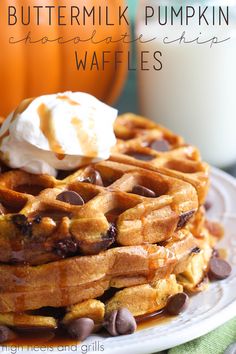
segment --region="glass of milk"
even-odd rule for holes
[[[199,147],[205,160],[219,167],[228,167],[236,162],[236,0],[192,1],[169,1],[148,0],[140,1],[136,25],[136,38],[141,37],[136,41],[137,53],[138,81],[138,89],[141,114],[150,118],[184,136],[188,142]]]

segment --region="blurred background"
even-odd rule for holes
[[[204,159],[211,164],[220,168],[236,176],[236,138],[235,134],[236,128],[235,108],[236,56],[236,1],[227,0],[223,1],[189,1],[161,0],[157,1],[149,0],[136,1],[128,0],[132,25],[132,35],[136,38],[141,32],[149,38],[157,36],[156,40],[149,44],[133,45],[133,54],[132,61],[136,66],[141,50],[161,50],[163,67],[161,71],[143,71],[139,69],[135,71],[129,71],[124,89],[116,104],[120,113],[130,111],[146,116],[184,136],[186,141],[199,147]],[[156,16],[150,19],[148,26],[145,26],[141,13],[145,4],[153,7],[166,5],[178,8],[178,5],[189,5],[196,6],[207,6],[209,11],[206,15],[209,25],[203,24],[199,25],[196,20],[190,21],[188,26],[181,26],[177,23],[173,26],[167,25],[161,26],[156,23]],[[165,45],[160,41],[166,36],[172,39],[180,38],[184,30],[186,39],[190,41],[199,36],[199,42],[207,42],[203,44],[181,44],[177,43]],[[218,11],[216,5],[220,5],[225,14],[229,11],[230,20],[227,24],[223,21],[211,23],[212,13]],[[212,39],[223,43],[211,44]],[[151,53],[148,59],[152,63]]]

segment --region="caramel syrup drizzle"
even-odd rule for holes
[[[56,137],[55,127],[53,123],[52,117],[50,113],[45,104],[41,104],[38,109],[38,113],[40,118],[40,128],[43,133],[47,139],[49,143],[50,149],[55,153],[57,158],[61,161],[65,156],[65,152]],[[95,136],[91,139],[88,134],[83,128],[81,120],[77,117],[72,117],[71,122],[76,132],[84,156],[95,157],[97,156],[97,141]],[[68,101],[69,104],[78,106],[81,105],[77,102],[72,100],[68,97],[64,95],[56,97],[59,99]],[[93,131],[94,125],[92,115],[89,115],[89,128]],[[93,106],[92,109],[96,109]]]
[[[65,95],[60,95],[62,96],[57,96],[57,99],[63,100],[67,101],[70,105],[78,106],[81,105],[77,102],[71,99],[67,96]]]
[[[38,108],[38,113],[40,120],[40,128],[42,132],[48,141],[50,149],[55,153],[58,159],[63,159],[65,156],[65,152],[58,140],[57,141],[56,135],[55,128],[51,114],[50,109],[49,111],[47,107],[43,102]]]
[[[80,143],[82,151],[84,155],[84,156],[95,157],[96,157],[98,152],[97,141],[95,136],[91,139],[88,134],[83,128],[82,123],[78,117],[74,117],[71,119],[71,123],[74,127],[76,131],[77,137]],[[63,100],[67,101],[70,105],[75,105],[79,106],[81,104],[64,95],[60,95],[62,96],[57,96],[57,98]],[[92,120],[92,115],[90,112],[89,121],[89,129],[93,130],[94,126],[93,119]],[[92,106],[91,108],[92,112],[96,110],[96,108]]]
[[[95,157],[97,156],[97,142],[95,137],[92,138],[92,142],[88,134],[83,128],[82,123],[76,116],[71,119],[71,123],[74,127],[76,131],[77,137],[80,143],[82,151],[84,156]],[[91,130],[93,127],[93,122],[91,118],[89,118],[89,126]]]

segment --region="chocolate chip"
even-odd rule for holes
[[[152,190],[141,185],[137,185],[133,187],[132,192],[134,194],[136,194],[142,196],[151,198],[155,198],[156,197],[156,193]]]
[[[75,339],[81,341],[85,340],[93,331],[94,327],[94,322],[92,319],[88,318],[79,318],[70,322],[67,328],[67,330],[70,336]]]
[[[204,205],[206,211],[210,210],[212,207],[212,203],[210,201],[206,201]]]
[[[135,152],[130,152],[126,153],[126,154],[138,160],[149,161],[153,160],[154,158],[154,156],[141,153]]]
[[[112,336],[116,336],[119,335],[119,334],[116,329],[116,319],[118,311],[119,310],[115,310],[110,313],[110,314],[105,317],[105,320],[103,325],[106,329]]]
[[[57,195],[56,200],[62,201],[63,202],[68,203],[72,205],[82,205],[84,204],[84,200],[83,199],[79,194],[74,191],[64,191]]]
[[[103,238],[108,238],[113,240],[114,241],[115,241],[117,234],[117,229],[114,223],[110,223],[110,226],[108,230],[106,235],[103,236]]]
[[[12,216],[12,220],[15,225],[20,226],[25,225],[27,222],[27,217],[25,215],[21,214],[17,214]]]
[[[7,327],[2,325],[0,327],[0,343],[2,343],[13,340],[16,336],[14,332]]]
[[[166,308],[167,312],[171,315],[177,315],[181,313],[186,307],[189,301],[189,298],[187,294],[185,293],[177,293],[169,298],[167,303]]]
[[[136,330],[137,326],[134,316],[131,313],[127,308],[120,308],[122,309],[115,310],[113,311],[105,317],[104,326],[109,333],[113,336],[124,335],[133,333]]]
[[[112,223],[109,228],[106,234],[101,235],[101,239],[91,242],[88,240],[79,241],[78,243],[80,251],[84,254],[88,255],[92,255],[97,254],[109,248],[116,240],[117,230],[114,224]]]
[[[78,180],[83,183],[92,183],[90,178],[88,177]]]
[[[78,245],[77,241],[72,238],[66,238],[68,239],[61,240],[56,243],[53,249],[55,254],[57,254],[59,257],[64,258],[66,257],[75,255],[78,251]]]
[[[194,247],[191,251],[191,253],[197,254],[201,252],[201,249],[198,247]]]
[[[84,183],[89,183],[100,186],[104,186],[102,178],[100,173],[97,171],[93,169],[90,169],[89,171],[89,175],[81,180],[80,181]]]
[[[189,211],[184,213],[180,215],[178,223],[177,228],[181,228],[185,226],[191,217],[194,215],[195,211],[196,210],[191,210]]]
[[[42,219],[42,217],[40,216],[38,216],[34,218],[33,221],[34,223],[39,224],[41,223]]]
[[[103,182],[101,175],[98,171],[94,170],[91,170],[90,174],[89,172],[89,178],[92,184],[94,184],[99,186],[103,186],[104,185]]]
[[[150,148],[157,151],[164,152],[169,151],[170,149],[170,145],[167,140],[163,139],[159,139],[161,140],[155,140],[150,144]]]
[[[116,319],[116,328],[118,333],[122,335],[123,334],[130,334],[134,332],[136,330],[137,326],[134,316],[131,313],[127,308],[122,308],[118,310],[118,311]]]
[[[212,255],[212,257],[217,257],[215,258],[219,257],[219,251],[217,249],[213,248]]]
[[[210,259],[209,266],[209,271],[208,276],[209,274],[210,279],[222,280],[228,277],[231,273],[232,269],[229,263],[224,260],[219,258],[214,257]]]
[[[24,236],[31,237],[32,235],[32,223],[28,221],[27,217],[25,215],[21,214],[17,214],[12,216],[12,220],[15,225],[18,229]]]

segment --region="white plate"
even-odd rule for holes
[[[228,250],[228,259],[233,269],[231,276],[223,281],[216,282],[211,284],[208,290],[191,298],[190,304],[184,313],[170,321],[161,323],[157,325],[138,331],[132,335],[106,338],[96,335],[92,336],[80,345],[71,347],[48,348],[48,352],[59,353],[73,353],[92,354],[96,353],[113,354],[145,354],[152,353],[167,349],[186,342],[205,334],[219,326],[225,322],[236,316],[236,208],[236,180],[225,173],[219,170],[212,168],[212,183],[209,197],[214,203],[208,214],[210,218],[216,219],[222,222],[225,226],[226,234],[220,245]],[[27,350],[22,348],[18,348],[18,352],[23,352],[29,354],[35,354],[35,350]],[[7,349],[0,348],[0,352],[5,352]]]

